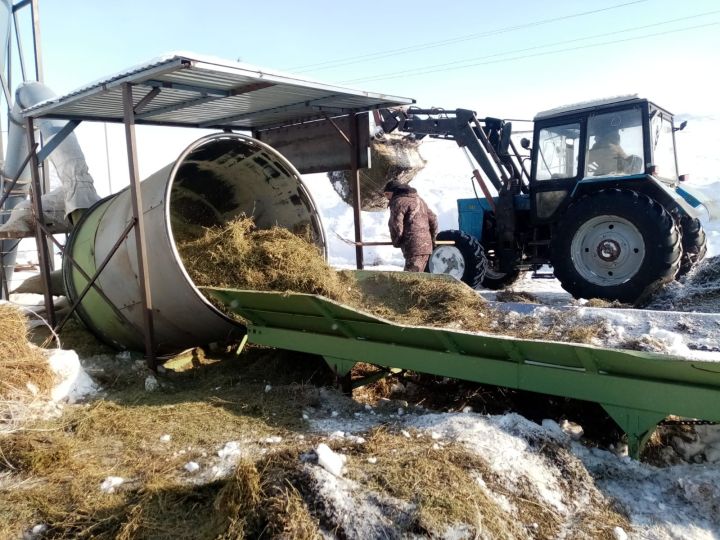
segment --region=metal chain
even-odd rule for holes
[[[662,420],[658,425],[666,426],[673,425],[691,425],[695,426],[700,425],[718,425],[719,422],[700,420]]]

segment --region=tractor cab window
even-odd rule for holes
[[[642,114],[639,108],[591,116],[588,120],[588,134],[585,176],[616,176],[638,174],[644,172],[643,147]]]
[[[580,123],[574,123],[540,129],[538,140],[538,147],[536,180],[564,179],[575,178],[578,172],[578,160],[580,136]]]
[[[676,165],[672,121],[657,110],[651,115],[650,130],[650,136],[652,151],[652,158],[655,169],[655,176],[667,180],[676,181],[678,176]]]

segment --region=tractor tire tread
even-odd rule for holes
[[[680,230],[670,213],[659,203],[646,195],[633,190],[613,188],[601,190],[585,196],[570,205],[563,216],[555,226],[551,243],[552,262],[556,276],[563,288],[577,298],[600,298],[638,304],[664,284],[674,279],[680,267],[683,249]],[[570,246],[575,233],[582,224],[592,217],[599,215],[617,215],[632,222],[640,231],[647,246],[645,258],[637,272],[624,283],[604,286],[588,282],[577,271],[571,257]]]
[[[460,230],[446,230],[438,233],[435,239],[443,241],[454,241],[457,248],[461,253],[465,261],[465,270],[461,281],[474,289],[480,287],[487,268],[487,261],[483,247],[479,241],[474,237]]]
[[[686,274],[698,263],[703,260],[707,252],[707,238],[700,220],[689,216],[686,216],[680,220],[680,226],[682,233],[682,243],[683,253],[679,270],[677,274],[676,278],[680,278]]]

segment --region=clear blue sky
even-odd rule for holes
[[[39,0],[46,84],[61,94],[93,80],[176,49],[241,60],[262,67],[301,73],[309,77],[333,84],[354,81],[349,86],[415,98],[420,105],[475,108],[482,115],[530,117],[537,110],[598,97],[638,92],[677,113],[707,114],[717,111],[717,68],[720,52],[720,3],[716,0],[600,0],[589,2],[558,0],[528,1],[501,4],[476,0],[444,2],[422,0],[385,2],[300,1],[160,0],[153,1]],[[409,50],[384,57],[371,56],[346,65],[299,68],[303,66],[389,52],[404,48]],[[454,61],[477,64],[472,67],[448,70]],[[584,12],[604,9],[599,13],[569,17]],[[542,24],[545,20],[571,17]]]

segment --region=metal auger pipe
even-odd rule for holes
[[[253,216],[258,229],[278,225],[293,229],[309,226],[317,245],[325,252],[326,242],[320,217],[313,200],[293,165],[274,149],[250,137],[236,134],[214,134],[194,142],[176,160],[141,183],[145,230],[148,247],[148,269],[153,298],[154,335],[158,354],[177,351],[191,346],[223,341],[231,337],[244,335],[245,329],[218,310],[204,297],[190,277],[180,257],[177,245],[182,231],[180,223],[192,226],[220,225],[242,214]],[[69,301],[75,303],[81,291],[87,290],[87,276],[94,276],[100,264],[111,258],[95,283],[105,293],[105,299],[91,287],[78,305],[77,313],[86,325],[103,340],[120,348],[143,350],[142,311],[134,234],[119,242],[132,218],[130,192],[126,189],[117,194],[102,200],[84,214],[65,250],[86,271],[84,277],[67,258],[62,265]]]

